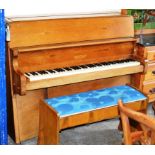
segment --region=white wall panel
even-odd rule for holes
[[[155,0],[133,0],[135,1],[127,0],[0,0],[0,8],[4,8],[6,16],[10,17],[11,16],[29,16],[48,15],[67,14],[77,14],[81,13],[106,12],[112,11],[115,12],[119,12],[121,8],[122,9],[132,8],[133,9],[153,9],[155,6]]]
[[[107,3],[107,1],[98,0],[0,0],[1,5],[3,3],[3,5],[5,9],[5,13],[7,17],[13,16],[31,16],[48,15],[67,14],[73,14],[86,13],[107,12],[119,12],[120,10],[117,6],[112,3]],[[108,2],[110,1],[112,0],[108,0]],[[1,2],[1,1],[4,1],[2,3]]]

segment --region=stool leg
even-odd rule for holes
[[[49,144],[47,145],[52,144],[58,144],[59,142],[59,117],[58,117],[56,112],[51,109],[46,103],[42,102],[40,103],[39,114],[39,129],[38,140],[38,144],[42,145]]]

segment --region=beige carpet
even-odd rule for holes
[[[122,134],[121,132],[117,130],[118,124],[119,123],[118,119],[110,119],[112,120],[108,120],[91,124],[87,125],[80,126],[73,128],[63,130],[60,134],[60,144],[65,145],[120,145],[122,141]],[[21,143],[23,145],[36,145],[37,143],[37,138],[33,138],[33,139],[28,140]],[[151,104],[148,109],[148,114],[154,116]],[[14,145],[15,144],[11,138],[9,136],[9,143],[10,145]]]

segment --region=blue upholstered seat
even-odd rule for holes
[[[120,99],[124,102],[122,103],[128,103],[136,101],[145,100],[146,98],[143,94],[131,87],[129,86],[124,85],[120,86],[116,86],[114,87],[97,90],[90,91],[76,94],[72,95],[58,97],[54,98],[46,99],[45,102],[55,109],[58,113],[60,117],[69,116],[67,115],[72,115],[80,113],[94,110],[103,108],[117,105],[118,100]]]

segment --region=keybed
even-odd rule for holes
[[[60,68],[44,70],[35,72],[31,72],[23,74],[31,81],[34,81],[46,79],[60,77],[64,76],[68,76],[77,74],[81,74],[93,72],[95,73],[96,72],[112,69],[113,69],[128,67],[141,65],[139,64],[141,63],[132,59],[128,59],[124,60],[119,60],[107,62],[103,62],[99,63],[90,64],[75,66]]]

